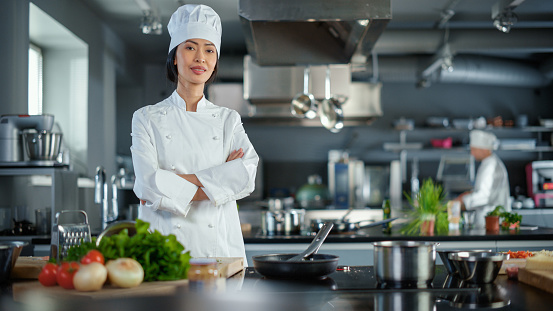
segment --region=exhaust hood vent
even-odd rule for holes
[[[345,64],[350,63],[352,56],[357,52],[363,55],[369,55],[377,40],[384,30],[391,18],[391,0],[300,0],[239,0],[239,15],[244,31],[248,52],[259,66],[282,66],[332,64]]]
[[[248,104],[248,109],[235,109],[241,111],[247,110],[247,117],[242,119],[252,122],[258,122],[272,124],[311,126],[322,126],[318,117],[312,120],[304,118],[295,118],[291,112],[291,101],[297,95],[303,93],[303,76],[305,66],[259,66],[255,64],[250,56],[246,54],[244,62],[243,98]],[[350,65],[342,64],[333,64],[331,65],[314,65],[310,67],[308,92],[314,95],[317,104],[325,98],[325,87],[326,69],[330,68],[330,95],[342,103],[341,107],[343,112],[345,126],[356,126],[369,124],[376,118],[382,116],[381,103],[381,90],[382,84],[351,82],[351,70]]]

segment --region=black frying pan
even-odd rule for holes
[[[324,254],[315,254],[309,259],[291,262],[287,260],[297,255],[298,254],[272,254],[268,255],[260,255],[252,257],[255,270],[262,275],[269,278],[284,279],[320,279],[334,272],[338,265],[339,256]]]
[[[339,257],[334,255],[316,254],[318,250],[333,227],[333,223],[327,221],[323,226],[317,235],[306,250],[299,254],[274,254],[253,256],[254,269],[259,273],[269,278],[290,279],[311,279],[322,278],[335,271],[338,264]]]

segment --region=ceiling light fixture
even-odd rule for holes
[[[516,14],[510,8],[495,17],[493,21],[493,25],[500,31],[504,33],[509,33],[511,29],[512,26],[517,22],[518,18]]]
[[[145,11],[143,12],[143,16],[141,20],[140,29],[141,29],[143,34],[160,35],[162,34],[163,28],[159,17],[153,15],[152,11]]]
[[[161,19],[157,13],[157,10],[150,4],[149,0],[135,0],[135,2],[142,11],[143,15],[141,19],[140,28],[143,34],[161,35],[163,31],[163,26],[161,23]]]
[[[526,0],[500,0],[492,6],[492,14],[493,24],[495,28],[504,33],[509,33],[512,27],[518,20],[518,16],[512,11],[517,7]]]

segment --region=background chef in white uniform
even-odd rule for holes
[[[164,234],[174,234],[193,257],[246,257],[238,214],[236,200],[246,197],[254,190],[256,170],[259,159],[242,125],[240,116],[236,111],[215,105],[207,100],[203,94],[205,85],[213,80],[217,70],[222,32],[220,18],[214,10],[204,5],[183,5],[174,12],[167,26],[171,39],[167,64],[167,78],[176,84],[176,90],[166,99],[154,105],[146,106],[134,112],[132,123],[132,156],[136,177],[134,192],[141,201],[138,218],[150,223],[152,228]]]
[[[507,171],[504,164],[494,152],[498,145],[498,141],[495,135],[491,133],[479,130],[474,130],[470,132],[470,145],[471,155],[478,161],[482,161],[477,171],[473,190],[462,194],[456,198],[461,204],[462,210],[475,210],[475,226],[480,227],[485,227],[485,215],[499,205],[502,205],[506,211],[511,211],[510,200],[510,191]]]

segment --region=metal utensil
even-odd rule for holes
[[[331,233],[353,233],[358,230],[372,227],[379,226],[386,223],[391,222],[399,218],[400,217],[393,217],[395,218],[385,219],[380,221],[372,222],[372,220],[364,220],[356,222],[343,221],[334,223],[334,227],[332,229]],[[330,220],[312,219],[310,224],[312,232],[314,232],[320,228],[322,228],[323,223]],[[370,222],[372,223],[362,225],[363,222]]]
[[[339,221],[338,223],[342,223],[346,222],[347,216],[352,212],[354,208],[353,207],[349,207],[351,208],[348,208],[348,210],[342,217]]]
[[[330,232],[334,224],[331,222],[326,222],[306,250],[299,254],[287,260],[288,262],[300,261],[307,257],[312,256],[310,255],[316,254],[322,244]]]
[[[291,106],[291,113],[295,116],[301,118],[305,118],[312,119],[316,117],[316,112],[315,99],[313,94],[309,93],[308,87],[309,85],[309,77],[310,69],[308,65],[304,70],[304,86],[303,93],[297,95],[292,99]]]
[[[71,246],[78,245],[82,242],[91,242],[91,237],[90,228],[86,212],[79,210],[64,210],[55,214],[55,222],[52,229],[50,258],[56,258],[58,264],[65,257],[67,256],[67,251]],[[74,213],[79,214],[84,217],[84,221],[76,223],[69,223],[61,224],[60,219],[62,214],[69,214]]]
[[[335,98],[331,97],[330,86],[330,68],[331,67],[327,66],[325,82],[325,99],[321,102],[319,111],[320,115],[320,119],[323,126],[327,129],[334,133],[340,132],[343,127],[343,112],[341,108],[341,103]]]
[[[118,221],[111,224],[107,226],[105,230],[100,233],[96,241],[96,245],[99,246],[101,241],[104,237],[108,237],[117,234],[123,230],[127,228],[129,236],[133,236],[136,232],[136,222],[134,221],[127,220],[123,221]]]

